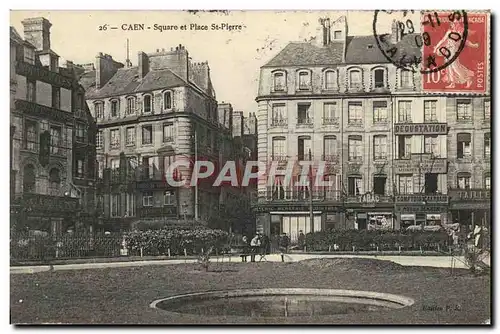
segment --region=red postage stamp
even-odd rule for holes
[[[489,59],[489,13],[467,13],[465,17],[457,12],[453,13],[447,12],[433,13],[424,13],[422,17],[423,59],[430,69],[433,63],[438,64],[445,63],[446,65],[423,74],[422,80],[423,90],[429,92],[487,93],[489,83]]]

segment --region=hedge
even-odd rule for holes
[[[451,244],[451,240],[448,234],[441,231],[437,232],[419,231],[411,232],[364,230],[328,230],[311,233],[306,234],[306,246],[308,251],[328,251],[336,249],[339,251],[352,251],[353,249],[367,251],[377,250],[381,251],[386,250],[397,250],[401,247],[402,250],[437,250],[438,248],[444,250]]]
[[[143,256],[154,255],[168,255],[170,249],[170,255],[184,255],[184,250],[189,255],[200,254],[202,250],[206,250],[213,246],[214,252],[219,252],[227,246],[230,240],[230,234],[221,230],[212,230],[204,228],[194,228],[192,229],[166,229],[142,231],[133,231],[126,234],[125,239],[127,244],[127,248],[135,254],[142,254]]]

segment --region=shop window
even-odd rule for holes
[[[457,158],[467,158],[471,157],[471,134],[469,133],[460,133],[458,134],[457,135]]]
[[[375,195],[379,195],[383,196],[385,195],[386,181],[387,179],[385,175],[377,175],[379,176],[374,176],[373,191]]]
[[[429,194],[430,193],[437,193],[438,191],[438,174],[432,173],[426,173],[425,176],[425,193]]]

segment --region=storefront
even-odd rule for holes
[[[398,229],[405,230],[412,226],[418,226],[425,229],[428,226],[438,226],[448,223],[448,199],[447,195],[435,194],[431,195],[421,194],[412,194],[410,195],[400,195],[396,196],[395,211],[397,220],[395,228]]]
[[[471,230],[475,225],[489,227],[491,223],[491,193],[490,189],[449,189],[450,203],[450,210],[453,222],[462,225],[466,225]]]
[[[69,228],[73,229],[78,223],[80,219],[80,207],[78,198],[63,197],[35,194],[24,194],[21,198],[13,204],[16,208],[17,224],[16,229],[19,231],[31,231],[36,230],[45,232],[55,236],[65,232]]]
[[[393,207],[393,203],[391,197],[389,196],[376,195],[370,192],[364,194],[345,198],[344,205],[346,209],[346,212],[353,212],[354,220],[354,229],[363,230],[391,230],[394,228]]]

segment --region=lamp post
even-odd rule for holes
[[[309,157],[309,178],[308,176],[309,182],[309,197],[310,201],[309,205],[310,213],[310,221],[311,227],[310,229],[311,233],[314,233],[314,221],[313,202],[313,197],[312,184],[313,186],[312,177],[312,165],[311,167],[312,161],[312,157],[311,150],[310,148],[308,153]]]

